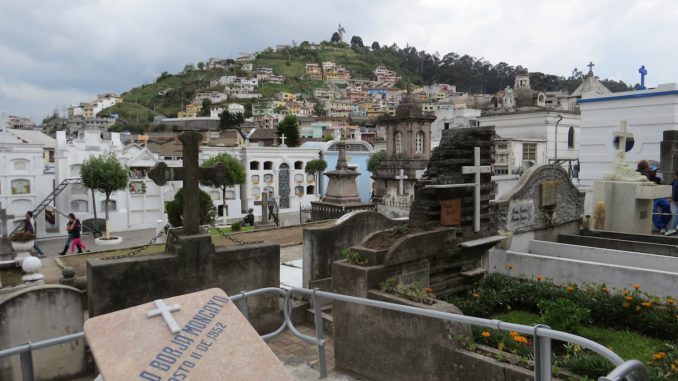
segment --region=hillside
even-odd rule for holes
[[[353,79],[375,80],[373,72],[376,67],[382,65],[400,74],[404,79],[395,85],[404,89],[408,82],[418,86],[436,83],[447,83],[456,85],[458,91],[477,93],[493,93],[513,83],[516,71],[522,66],[512,66],[504,62],[494,65],[483,59],[449,52],[441,58],[438,54],[430,54],[412,47],[400,48],[396,45],[369,48],[355,44],[351,46],[344,43],[322,43],[315,49],[311,49],[306,41],[299,46],[275,51],[268,49],[258,53],[257,58],[252,62],[254,71],[259,67],[270,67],[277,74],[286,76],[284,84],[260,83],[257,91],[267,98],[280,91],[312,95],[314,89],[327,86],[325,82],[301,79],[305,74],[305,64],[332,61],[349,69]],[[157,115],[172,117],[194,98],[196,91],[223,90],[223,85],[210,89],[210,82],[225,75],[254,76],[253,72],[247,73],[241,70],[241,64],[235,63],[230,69],[203,70],[195,69],[189,64],[182,73],[172,74],[165,72],[153,83],[134,88],[122,94],[124,102],[103,111],[103,115],[118,114],[120,121],[117,128],[144,128]],[[575,69],[569,78],[537,72],[530,73],[530,80],[533,88],[545,91],[563,90],[572,91],[584,80],[584,73]],[[607,80],[602,80],[613,92],[631,89],[626,83]],[[229,100],[225,102],[252,103],[252,100]]]

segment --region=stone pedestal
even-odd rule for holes
[[[604,230],[638,234],[652,234],[652,219],[653,199],[671,197],[671,186],[648,183],[613,181],[596,181],[593,187],[594,211],[601,200],[604,206]]]

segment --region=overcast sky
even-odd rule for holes
[[[451,51],[484,58],[495,64],[501,61],[547,73],[568,76],[575,67],[585,71],[587,62],[594,61],[596,76],[639,83],[638,67],[645,65],[648,71],[647,86],[678,81],[675,69],[678,58],[678,3],[674,0],[512,0],[428,0],[340,1],[252,0],[248,1],[204,0],[197,2],[182,0],[0,0],[0,113],[33,117],[38,122],[56,107],[60,109],[70,104],[90,100],[99,92],[122,92],[140,84],[151,82],[163,71],[177,72],[186,64],[204,61],[211,57],[233,57],[239,52],[253,52],[272,46],[307,40],[313,42],[329,39],[339,23],[346,29],[346,41],[353,35],[361,36],[366,45],[371,43],[407,45],[443,55]]]

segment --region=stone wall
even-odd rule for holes
[[[359,211],[344,216],[332,226],[326,227],[308,227],[303,230],[303,260],[304,264],[303,277],[303,287],[318,287],[329,291],[332,274],[332,262],[342,259],[341,250],[348,248],[358,243],[368,235],[376,231],[389,228],[404,222],[387,218],[377,212]]]
[[[88,284],[88,304],[90,316],[95,316],[160,299],[215,287],[221,288],[230,296],[245,290],[252,290],[265,287],[279,287],[280,246],[276,244],[261,243],[241,246],[221,247],[215,250],[208,235],[184,236],[171,236],[168,241],[167,254],[159,254],[127,258],[115,261],[96,259],[88,260],[87,274]],[[248,299],[251,324],[261,332],[267,332],[278,327],[281,322],[277,296],[267,295]]]
[[[32,341],[39,341],[80,332],[84,322],[82,292],[74,288],[60,285],[45,285],[31,287],[15,293],[0,303],[0,349],[8,349]],[[88,374],[84,339],[39,350],[33,352],[35,379],[45,381],[71,379]],[[21,381],[21,367],[18,355],[0,359],[0,381]]]
[[[494,130],[491,126],[481,128],[464,128],[452,129],[443,131],[441,143],[432,153],[427,170],[419,181],[415,185],[415,199],[410,210],[410,222],[415,223],[423,223],[440,224],[441,200],[461,199],[461,227],[467,230],[473,228],[475,207],[474,200],[474,187],[435,189],[425,187],[429,185],[438,185],[472,183],[476,180],[474,174],[462,174],[462,166],[474,166],[474,147],[480,147],[480,164],[487,167],[493,163],[493,146]],[[480,215],[481,229],[480,236],[493,235],[496,230],[489,202],[494,199],[495,186],[491,179],[492,173],[481,173],[481,190]]]
[[[348,371],[375,380],[533,380],[530,371],[499,362],[464,349],[458,340],[471,335],[470,327],[462,324],[359,305],[335,301],[333,306],[335,363],[338,369]],[[442,302],[431,305],[420,304],[389,294],[378,291],[370,291],[367,298],[457,314],[461,313],[455,306]]]

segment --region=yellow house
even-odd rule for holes
[[[186,118],[195,118],[197,114],[196,113],[196,112],[183,111],[179,111],[177,115],[177,116],[179,119]]]
[[[186,112],[198,113],[198,112],[202,111],[202,104],[197,104],[191,103],[186,106]]]

